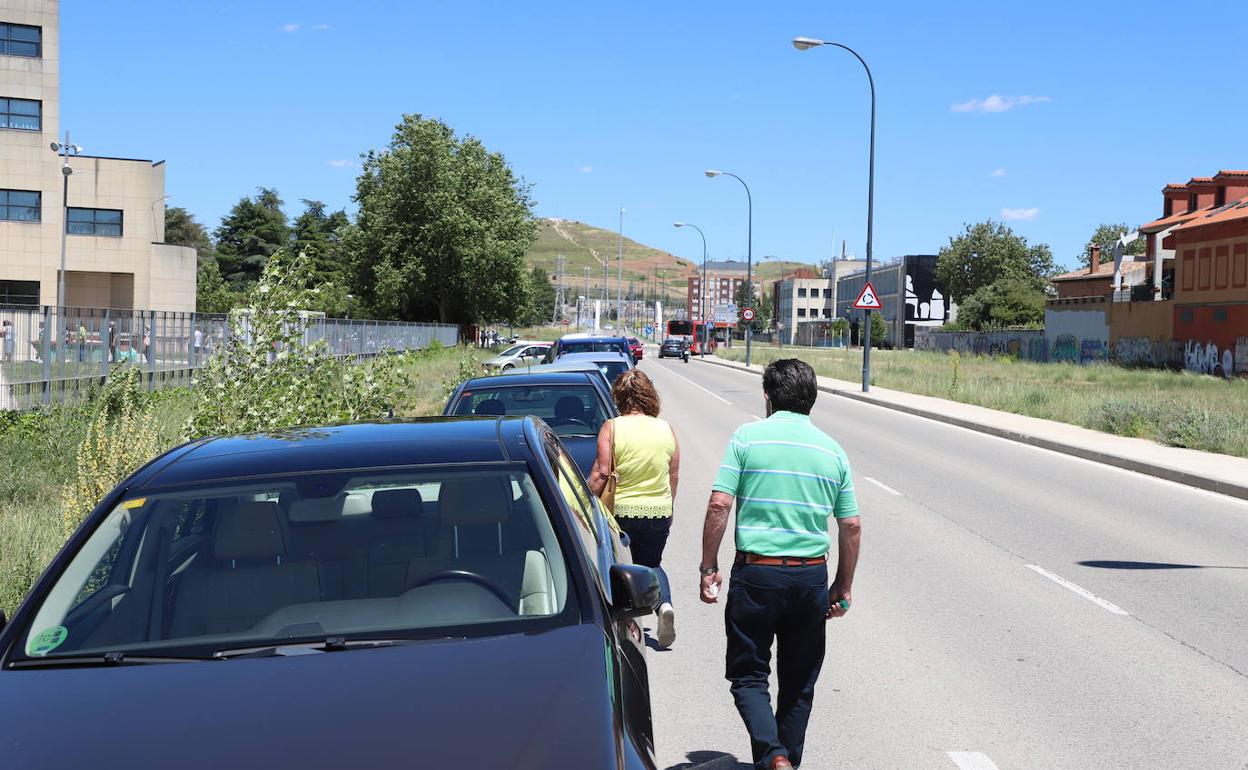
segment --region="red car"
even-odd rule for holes
[[[628,342],[630,350],[634,363],[640,362],[644,355],[644,348],[641,342],[636,337],[629,337]]]

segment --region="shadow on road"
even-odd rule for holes
[[[1078,565],[1106,569],[1131,570],[1163,570],[1186,569],[1248,569],[1248,566],[1227,566],[1186,564],[1133,561],[1101,560],[1078,561]]]
[[[665,770],[752,770],[754,765],[740,761],[733,755],[722,752],[712,751],[694,751],[686,754],[688,762],[670,766]]]

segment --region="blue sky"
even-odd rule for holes
[[[1101,220],[1140,223],[1160,215],[1162,185],[1225,168],[1248,168],[1247,47],[1234,43],[1248,31],[1248,4],[1221,2],[1192,6],[1153,2],[1092,3],[570,2],[410,2],[291,0],[240,2],[132,0],[122,3],[62,1],[62,123],[90,153],[168,160],[167,193],[212,228],[239,197],[262,185],[278,188],[293,216],[302,197],[350,207],[359,153],[384,145],[402,112],[436,116],[503,153],[534,189],[538,215],[571,218],[614,229],[622,205],[627,236],[683,256],[701,258],[697,234],[670,226],[681,219],[705,229],[712,259],[745,256],[745,194],[733,179],[703,177],[706,167],[733,171],[749,181],[754,197],[754,254],[812,261],[826,258],[846,239],[850,253],[865,254],[868,99],[865,74],[850,54],[829,47],[800,53],[788,43],[797,34],[838,40],[856,48],[873,67],[878,93],[875,257],[935,252],[967,222],[1003,218],[1029,240],[1050,243],[1060,264],[1073,264],[1088,235]]]

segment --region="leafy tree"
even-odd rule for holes
[[[1080,264],[1085,267],[1091,267],[1091,248],[1095,245],[1104,247],[1108,244],[1114,244],[1122,234],[1132,232],[1134,228],[1122,222],[1122,224],[1102,224],[1098,226],[1085,246],[1080,259]],[[1125,254],[1135,256],[1144,255],[1147,243],[1145,238],[1139,237],[1125,248]],[[1101,259],[1105,260],[1109,258],[1109,254],[1103,251]]]
[[[753,295],[750,282],[743,281],[739,286],[734,297],[734,301],[737,305],[739,314],[747,307],[753,307],[755,311],[755,320],[748,324],[756,335],[770,326],[771,316],[771,307],[770,303]],[[747,323],[738,315],[738,328],[744,331]]]
[[[330,282],[342,282],[345,276],[345,267],[343,260],[342,234],[350,220],[343,209],[326,214],[326,205],[320,201],[302,199],[305,209],[294,221],[292,228],[292,247],[295,253],[304,253],[308,255],[315,281]]]
[[[218,259],[220,270],[226,280],[236,289],[245,289],[258,280],[270,256],[289,243],[290,231],[286,216],[281,208],[283,203],[274,189],[260,188],[253,198],[244,197],[238,201],[215,232]]]
[[[1025,279],[1011,278],[1002,278],[978,290],[963,300],[959,306],[957,324],[961,328],[978,331],[1035,325],[1043,322],[1046,296],[1044,292]]]
[[[871,337],[872,347],[877,348],[882,348],[887,340],[887,326],[883,316],[880,312],[875,312],[871,314]]]
[[[365,158],[355,197],[360,209],[356,224],[347,230],[346,241],[351,258],[353,288],[364,303],[383,317],[417,320],[435,317],[441,322],[486,323],[509,320],[523,310],[519,300],[531,285],[524,258],[537,233],[528,184],[516,177],[501,154],[490,152],[476,137],[458,137],[446,123],[416,115],[404,115],[385,151],[371,151]]]
[[[938,280],[947,288],[953,301],[959,304],[978,290],[1002,278],[1010,278],[1025,281],[1039,289],[1043,288],[1045,280],[1055,272],[1052,252],[1046,244],[1031,245],[1003,224],[990,220],[973,225],[967,225],[963,234],[950,238],[950,243],[940,250],[937,271]]]
[[[534,265],[528,276],[529,290],[521,313],[513,320],[517,325],[526,326],[534,326],[549,322],[552,318],[557,291],[545,269]]]
[[[190,247],[196,249],[201,261],[211,255],[213,251],[213,246],[206,228],[196,220],[192,214],[182,207],[174,207],[165,209],[165,231],[164,242],[173,245]]]
[[[240,295],[230,289],[221,276],[216,259],[209,258],[199,263],[197,274],[197,285],[196,310],[201,313],[227,313],[240,302]]]

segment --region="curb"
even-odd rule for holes
[[[1091,449],[1026,433],[984,424],[926,409],[888,402],[867,394],[819,384],[819,391],[994,436],[1134,472],[1248,501],[1248,484],[1239,484],[1175,469],[1164,465]],[[763,370],[713,358],[701,362],[739,371],[761,376]],[[698,361],[699,357],[693,356],[691,360]]]

